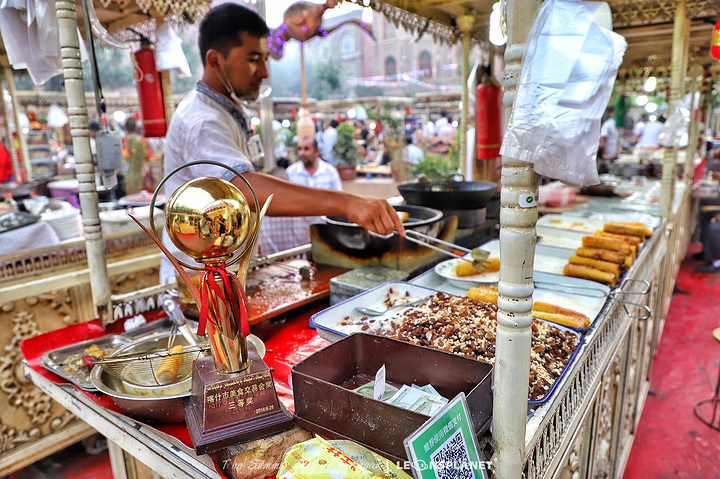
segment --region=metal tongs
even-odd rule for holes
[[[470,249],[427,235],[418,232],[413,230],[405,229],[406,234],[405,239],[455,258],[470,262],[478,272],[487,272],[492,263],[486,260],[490,256],[490,252],[480,248]],[[469,253],[472,256],[469,258],[464,255],[460,255],[439,247],[430,244],[425,241],[435,242],[461,251],[467,254]],[[427,240],[422,242],[420,239]]]

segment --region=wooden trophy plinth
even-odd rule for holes
[[[230,445],[256,439],[283,431],[293,427],[292,418],[281,408],[275,390],[271,371],[252,348],[248,348],[250,366],[243,372],[231,374],[221,374],[216,371],[213,358],[209,356],[195,360],[193,364],[191,396],[184,401],[184,414],[191,438],[197,454],[206,454]]]

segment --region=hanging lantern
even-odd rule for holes
[[[715,59],[720,59],[720,20],[715,25],[712,35],[711,40],[711,54]]]

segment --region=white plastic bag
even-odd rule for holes
[[[182,41],[175,32],[173,26],[169,23],[164,23],[156,29],[156,35],[157,39],[155,51],[156,59],[156,66],[159,71],[177,69],[181,77],[187,77],[191,75],[191,71],[186,57],[182,49]]]
[[[665,147],[672,147],[679,148],[686,147],[688,143],[688,130],[690,122],[690,112],[685,101],[679,100],[674,102],[673,107],[658,137],[658,145]]]
[[[501,154],[533,163],[536,172],[574,186],[585,186],[599,183],[596,160],[599,140],[601,117],[607,105],[627,44],[623,37],[596,23],[596,19],[607,19],[610,15],[609,6],[603,2],[560,0],[545,0],[529,35],[512,114],[503,140]]]

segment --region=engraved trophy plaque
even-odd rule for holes
[[[290,416],[280,408],[269,368],[252,348],[248,348],[246,338],[250,333],[245,285],[249,263],[259,232],[260,224],[272,198],[260,209],[257,197],[250,184],[240,174],[223,164],[209,161],[187,163],[170,173],[158,186],[151,202],[152,212],[157,193],[166,181],[179,170],[197,164],[209,164],[223,167],[233,172],[246,183],[252,194],[257,217],[251,225],[251,212],[246,198],[236,186],[219,178],[200,177],[186,182],[171,195],[165,206],[165,226],[173,244],[204,267],[186,264],[173,257],[156,237],[143,227],[172,263],[185,282],[200,308],[198,335],[203,336],[207,331],[212,357],[199,358],[193,363],[191,396],[184,402],[185,418],[196,453],[203,454],[237,443],[259,438],[291,428],[293,424]],[[193,284],[183,267],[203,271],[198,288]],[[228,271],[227,266],[240,262],[237,275]],[[151,214],[151,227],[155,231],[153,215]]]

